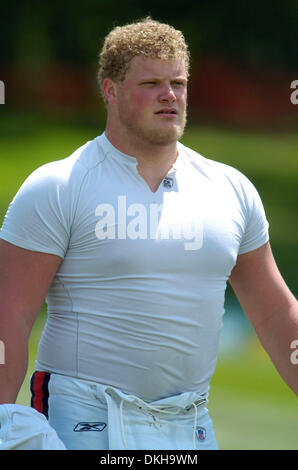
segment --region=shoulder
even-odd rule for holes
[[[214,182],[228,184],[237,194],[244,195],[254,189],[254,185],[246,175],[236,168],[227,164],[213,160],[214,159],[207,158],[196,151],[180,143],[179,144],[178,149],[184,156],[188,164],[202,173],[209,179]]]
[[[53,161],[38,168],[26,179],[11,202],[6,213],[1,231],[1,238],[19,246],[34,251],[39,251],[58,255],[63,258],[66,252],[73,220],[76,209],[81,187],[85,177],[92,168],[96,167],[101,159],[97,149],[97,143],[95,139],[83,145],[68,157],[62,160]]]
[[[100,161],[100,156],[98,152],[97,137],[76,149],[73,153],[65,158],[58,160],[54,160],[45,164],[33,171],[26,181],[29,183],[36,183],[39,181],[43,183],[47,182],[67,183],[70,179],[83,177],[88,171],[97,166]]]
[[[76,149],[72,154],[62,159],[52,161],[41,166],[32,172],[26,179],[18,191],[18,195],[24,195],[28,193],[39,193],[44,194],[46,190],[50,193],[55,192],[60,188],[66,190],[72,187],[78,188],[87,173],[97,166],[104,157],[100,152],[97,141],[97,137]]]

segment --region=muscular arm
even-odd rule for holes
[[[5,351],[5,364],[0,364],[0,403],[14,403],[27,371],[27,351],[29,338],[32,327],[41,307],[53,278],[62,260],[58,256],[35,252],[20,248],[0,239],[0,340],[4,343]]]
[[[257,335],[261,343],[271,358],[277,370],[292,390],[298,395],[298,365],[293,363],[290,359],[291,353],[291,344],[294,340],[298,340],[298,303],[284,281],[276,265],[269,243],[259,249],[240,255],[230,277],[230,283]]]

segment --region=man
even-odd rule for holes
[[[216,439],[206,406],[210,380],[215,368],[226,284],[229,280],[256,332],[279,372],[294,392],[298,392],[297,368],[289,360],[291,342],[298,337],[298,319],[297,302],[280,275],[273,258],[268,241],[268,226],[261,201],[253,185],[236,169],[206,159],[178,142],[185,127],[189,54],[182,34],[173,28],[149,19],[137,23],[116,28],[107,36],[100,57],[99,79],[107,110],[107,121],[105,133],[84,145],[64,160],[47,164],[33,173],[19,190],[8,211],[1,232],[1,305],[0,336],[6,344],[6,364],[1,367],[1,403],[14,403],[27,367],[26,350],[32,326],[46,295],[49,315],[40,343],[35,372],[32,378],[32,405],[46,416],[68,449],[217,449]]]

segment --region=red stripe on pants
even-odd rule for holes
[[[45,378],[46,372],[39,372],[39,371],[34,374],[31,386],[32,397],[31,406],[35,409],[41,413],[45,412],[44,411],[44,395],[43,386]]]

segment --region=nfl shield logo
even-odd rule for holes
[[[206,437],[206,429],[202,427],[197,427],[197,434],[199,441],[204,441]]]
[[[167,188],[171,188],[173,185],[174,184],[174,180],[170,177],[168,177],[166,176],[163,181],[163,186]]]

